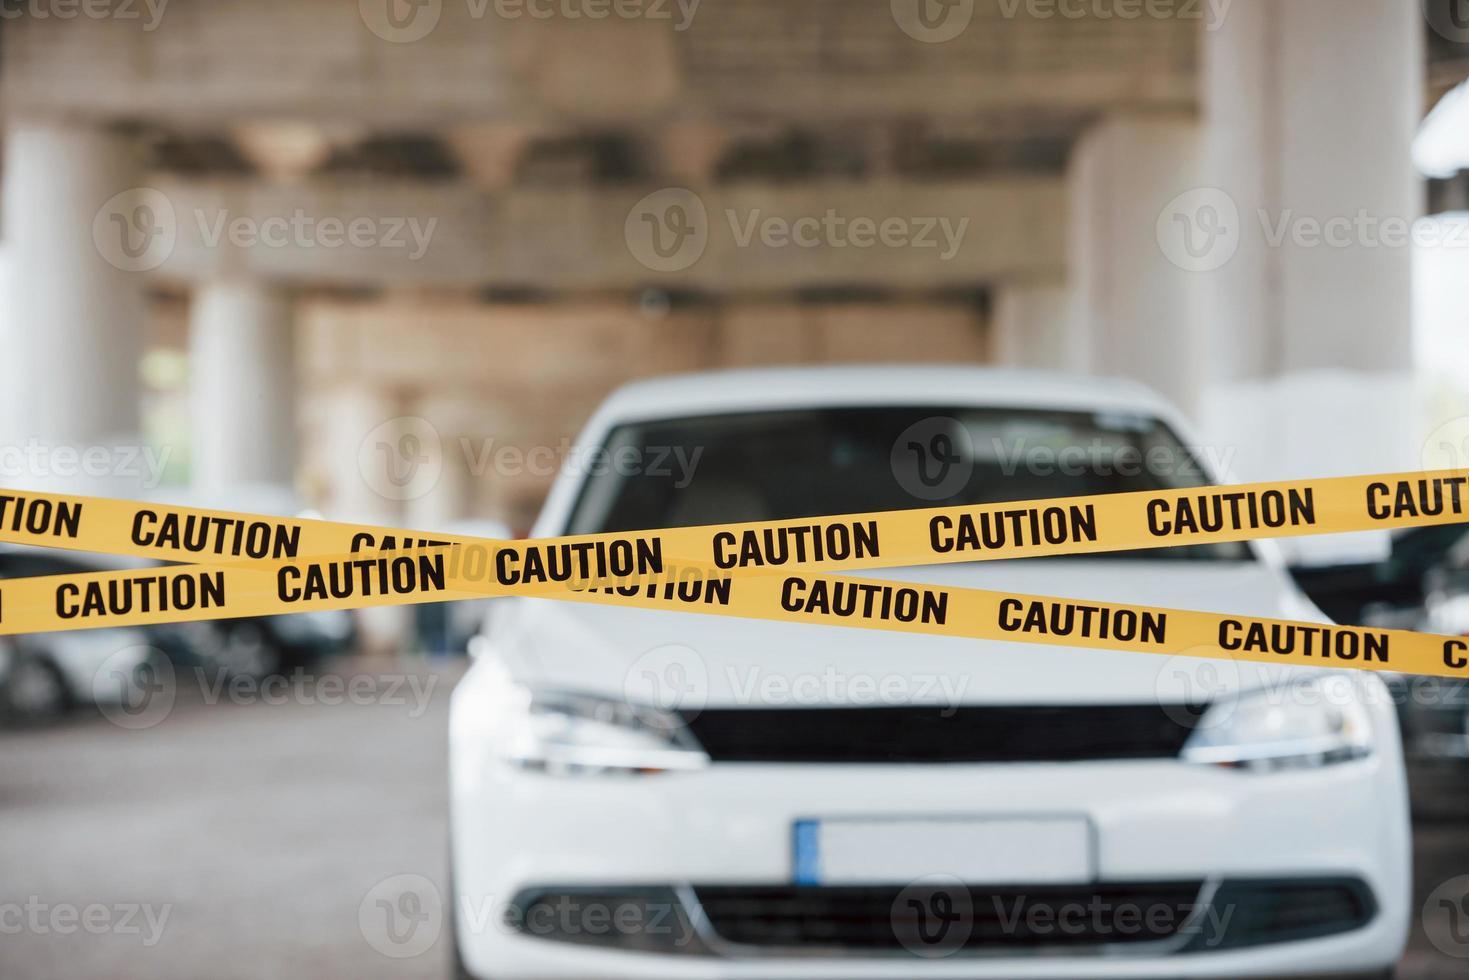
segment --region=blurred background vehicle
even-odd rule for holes
[[[149,628],[112,628],[25,635],[10,638],[0,653],[0,715],[13,724],[33,724],[58,718],[74,707],[124,703],[133,681],[155,667],[164,653],[154,645]],[[132,563],[107,556],[91,556],[89,560],[59,552],[0,545],[0,580],[16,578],[129,567]]]
[[[166,659],[175,667],[222,671],[226,677],[243,677],[257,680],[311,668],[354,649],[355,633],[351,611],[333,610],[282,615],[99,630],[82,630],[20,636],[12,639],[8,667],[0,678],[0,697],[11,720],[32,723],[61,716],[71,707],[117,702],[128,694],[128,679]],[[75,574],[139,566],[146,563],[106,556],[0,545],[0,579]]]
[[[1338,623],[1391,627],[1415,628],[1422,615],[1430,573],[1444,561],[1457,544],[1469,536],[1469,529],[1459,523],[1400,530],[1391,535],[1388,555],[1376,560],[1314,565],[1293,564],[1291,571],[1297,582],[1320,608]]]

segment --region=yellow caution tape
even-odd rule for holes
[[[1469,642],[1463,638],[1292,621],[814,573],[722,577],[706,566],[669,567],[664,575],[613,585],[546,583],[512,589],[495,582],[473,581],[450,572],[451,549],[440,547],[417,552],[183,566],[11,580],[0,585],[0,633],[21,633],[441,601],[507,593],[685,612],[984,639],[1309,666],[1329,666],[1455,677],[1469,676]]]
[[[863,579],[820,574],[825,567],[846,569],[1114,551],[1271,537],[1462,522],[1469,479],[1454,470],[1105,495],[520,541],[499,541],[109,499],[23,492],[0,492],[0,541],[195,563],[182,566],[0,581],[0,634],[238,617],[510,595],[606,602],[640,607],[1061,645],[1456,676],[1469,675],[1469,646],[1458,638]]]
[[[768,573],[770,569],[831,568],[855,569],[1104,552],[1315,534],[1375,530],[1463,522],[1469,505],[1469,476],[1456,471],[1435,471],[1072,497],[620,533],[603,533],[523,541],[503,541],[313,520],[283,518],[102,498],[0,490],[0,542],[199,563],[294,558],[457,544],[472,551],[463,558],[503,586],[656,573],[664,561],[676,560],[710,565],[731,576]]]

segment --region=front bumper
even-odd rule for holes
[[[629,778],[558,778],[501,767],[479,752],[456,750],[451,773],[456,924],[461,955],[472,974],[497,977],[1222,977],[1351,973],[1383,968],[1397,961],[1405,941],[1409,915],[1409,834],[1403,772],[1394,738],[1369,759],[1314,770],[1263,774],[1195,767],[1172,761],[986,765],[795,765],[717,764],[703,772]],[[716,942],[704,955],[646,951],[525,934],[513,921],[531,889],[697,888],[701,885],[787,887],[793,880],[791,837],[794,822],[813,817],[1027,816],[1039,814],[1084,815],[1096,830],[1097,884],[1312,880],[1357,881],[1373,905],[1364,925],[1331,936],[1191,951],[1167,943],[1080,950],[996,950],[927,956],[891,949],[792,950]]]

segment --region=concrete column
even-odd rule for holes
[[[992,353],[996,363],[1007,366],[1075,372],[1086,371],[1085,348],[1072,307],[1072,297],[1063,281],[1004,283],[995,289],[992,323]]]
[[[1253,479],[1399,469],[1417,465],[1410,315],[1412,250],[1403,230],[1422,213],[1422,192],[1409,155],[1422,101],[1422,25],[1420,6],[1380,0],[1236,0],[1220,29],[1203,34],[1207,194],[1192,215],[1219,229],[1217,249],[1204,275],[1208,375],[1204,384],[1205,424],[1214,439],[1235,446],[1239,475]]]
[[[295,468],[296,395],[292,303],[288,290],[256,280],[225,280],[203,284],[193,298],[190,326],[190,364],[193,486],[206,497],[253,486],[288,487],[293,483]]]
[[[1069,198],[1068,261],[1075,302],[1074,362],[1097,374],[1122,376],[1140,380],[1173,399],[1187,411],[1193,411],[1199,365],[1198,331],[1192,327],[1197,279],[1159,244],[1158,219],[1173,198],[1196,187],[1200,140],[1199,126],[1191,117],[1166,115],[1109,118],[1096,126],[1079,140],[1068,169]]]
[[[97,447],[137,446],[141,440],[139,363],[144,312],[144,271],[157,238],[173,231],[146,200],[136,200],[137,160],[129,141],[95,127],[21,118],[8,121],[4,138],[3,201],[6,283],[0,331],[5,368],[1,444],[12,447],[40,446],[44,451],[39,463],[27,463],[19,474],[7,466],[6,484],[86,492],[129,492],[139,488],[128,466],[84,472],[59,454],[97,452]]]
[[[451,391],[427,394],[415,400],[410,413],[427,424],[439,447],[437,454],[442,468],[430,487],[426,482],[423,492],[410,495],[404,501],[404,523],[414,529],[444,531],[457,522],[470,517],[472,482],[474,478],[495,479],[494,472],[473,474],[470,467],[478,462],[466,456],[465,445],[473,446],[472,434],[478,431],[470,392]]]

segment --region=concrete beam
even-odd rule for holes
[[[159,177],[151,182],[169,204],[153,216],[173,242],[156,273],[166,280],[188,281],[245,276],[339,285],[438,285],[523,288],[563,291],[626,290],[654,286],[719,294],[781,291],[822,285],[914,290],[971,287],[1001,280],[1060,275],[1065,265],[1065,187],[1059,179],[1022,177],[953,183],[823,182],[801,185],[727,185],[698,191],[647,187],[516,188],[494,192],[463,183],[262,184],[249,181],[192,181]]]
[[[560,122],[591,120],[607,125],[699,118],[829,123],[852,119],[956,117],[1007,111],[1191,108],[1195,104],[1197,41],[1212,4],[1177,4],[1175,16],[1106,17],[1061,15],[1054,7],[987,0],[944,5],[937,26],[914,19],[922,3],[791,3],[786,0],[715,3],[681,0],[435,0],[412,5],[395,0],[174,0],[169,4],[130,3],[114,17],[24,18],[5,21],[0,89],[6,107],[207,127],[242,118],[326,119],[419,129],[466,121]],[[389,21],[389,8],[408,20]]]

